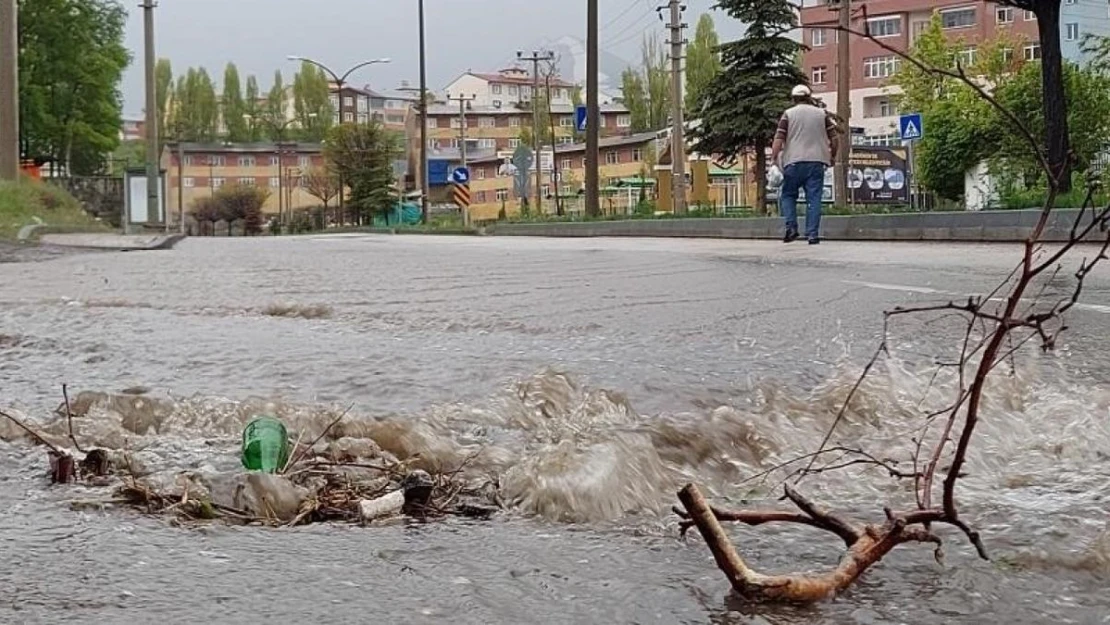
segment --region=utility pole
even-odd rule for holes
[[[667,26],[671,33],[669,42],[671,46],[672,78],[672,171],[673,209],[674,215],[683,215],[687,213],[687,195],[685,175],[686,167],[686,151],[683,106],[683,65],[685,41],[682,34],[687,24],[682,23],[682,14],[685,8],[679,0],[670,0],[668,5],[670,10],[670,21]]]
[[[459,106],[459,143],[461,167],[467,168],[467,149],[466,145],[467,125],[467,111],[469,107],[469,103],[476,99],[476,95],[467,96],[463,95],[452,97],[447,93],[447,100],[458,102]],[[463,228],[469,227],[469,212],[466,208],[460,207],[462,214]]]
[[[146,115],[145,129],[147,142],[146,167],[147,191],[147,224],[156,224],[160,216],[160,180],[159,135],[155,81],[155,68],[156,64],[154,22],[154,10],[157,5],[155,0],[144,0],[142,7],[144,11]]]
[[[421,201],[422,223],[427,224],[429,220],[429,184],[428,161],[427,115],[428,97],[427,89],[426,58],[425,19],[424,0],[418,0],[419,44],[420,101],[419,105],[420,119],[420,138],[421,142],[420,151]]]
[[[587,0],[587,50],[586,105],[587,111],[585,193],[585,211],[587,216],[600,216],[599,189],[599,157],[600,119],[598,90],[599,86],[599,0]]]
[[[18,17],[17,0],[0,0],[0,180],[16,181],[19,177],[20,165],[19,100],[18,59],[19,52],[17,21]]]
[[[851,0],[840,0],[835,10],[839,10],[839,18],[837,76],[837,115],[846,126],[838,137],[839,145],[834,171],[834,193],[836,206],[842,208],[848,206],[848,180],[849,158],[851,146],[851,113],[850,90],[851,69],[850,52],[850,36],[847,32],[851,25]]]
[[[184,197],[184,162],[185,156],[184,143],[181,139],[181,133],[178,131],[177,144],[178,186],[178,206],[179,232],[184,235],[186,233],[185,220]],[[166,223],[166,232],[169,233],[169,221],[167,218]]]
[[[542,216],[542,166],[539,118],[539,111],[537,102],[540,91],[539,74],[539,61],[550,61],[554,59],[554,54],[548,51],[541,53],[534,51],[530,57],[523,56],[523,52],[518,51],[517,56],[519,60],[531,61],[533,65],[532,77],[533,81],[531,102],[533,127],[533,148],[535,156],[536,189],[536,213]]]

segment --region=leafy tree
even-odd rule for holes
[[[108,155],[118,146],[121,121],[121,97],[119,86],[123,72],[132,58],[123,44],[126,12],[122,4],[115,0],[24,0],[18,3],[20,45],[19,74],[24,152],[31,157],[42,157],[64,165],[71,174],[88,174],[101,170]]]
[[[193,200],[190,212],[193,217],[198,223],[202,234],[209,229],[205,227],[209,225],[214,235],[215,223],[221,220],[221,212],[220,205],[214,196],[202,196]]]
[[[131,167],[138,166],[145,163],[146,153],[146,143],[143,139],[122,141],[114,151],[111,156],[110,171],[110,175],[122,176],[126,167]]]
[[[794,60],[802,44],[784,34],[798,28],[797,16],[789,0],[720,0],[718,6],[731,17],[749,25],[744,38],[721,45],[723,69],[702,93],[698,110],[702,111],[701,124],[693,130],[692,135],[699,152],[718,156],[726,160],[739,158],[743,153],[754,153],[757,188],[757,207],[762,210],[765,204],[766,172],[766,153],[773,140],[778,119],[789,104],[789,92],[793,86],[805,82],[805,77]]]
[[[275,74],[271,88],[267,95],[265,109],[263,114],[271,140],[280,141],[285,139],[282,125],[286,122],[286,89],[282,74],[279,69]]]
[[[216,140],[220,110],[213,82],[204,68],[189,68],[185,75],[178,78],[177,87],[174,100],[175,104],[176,125],[180,127],[182,141],[208,142]]]
[[[1047,159],[1054,176],[1058,179],[1061,193],[1071,190],[1071,177],[1069,173],[1069,156],[1070,150],[1068,101],[1066,97],[1064,64],[1061,46],[1061,0],[998,0],[1001,4],[1032,12],[1037,16],[1041,56],[1042,76],[1041,87],[1044,115],[1044,131]]]
[[[304,173],[302,177],[305,190],[311,195],[319,199],[325,209],[329,208],[330,201],[338,196],[339,190],[339,182],[334,173],[327,168],[321,168],[317,167],[309,170]]]
[[[234,63],[228,63],[225,69],[223,90],[221,104],[222,114],[226,131],[226,140],[235,143],[243,142],[250,139],[250,125],[245,116],[248,112],[243,96],[242,87],[238,70]]]
[[[360,223],[371,219],[377,214],[384,215],[388,221],[388,215],[396,206],[399,200],[393,166],[395,160],[403,153],[401,137],[387,129],[377,119],[365,124],[343,124],[328,130],[325,155],[332,168],[350,189],[349,205],[358,215]]]
[[[326,73],[311,63],[303,62],[300,72],[295,76],[293,86],[295,110],[303,138],[308,141],[321,141],[332,125],[334,112],[330,98],[330,84]]]
[[[176,136],[174,132],[175,128],[170,109],[171,99],[173,88],[173,75],[171,62],[164,58],[157,61],[155,69],[155,86],[158,114],[160,135],[163,139]]]
[[[249,140],[253,142],[259,141],[263,138],[266,125],[265,123],[263,107],[259,85],[256,77],[252,75],[247,78],[245,101],[245,110],[248,117],[249,125]]]
[[[643,132],[649,129],[648,100],[643,78],[640,73],[633,69],[629,68],[622,73],[622,95],[624,106],[629,109],[631,116],[631,131],[636,132]]]
[[[654,33],[649,36],[645,36],[642,46],[643,77],[646,88],[648,119],[648,130],[657,130],[665,127],[669,119],[672,91],[672,80],[668,64],[668,57],[666,51],[659,41],[658,36]]]
[[[262,209],[269,196],[269,190],[252,185],[230,184],[221,187],[214,195],[218,211],[221,219],[228,222],[229,236],[232,223],[240,220],[244,222],[244,232],[249,235],[255,235],[261,233],[262,215]]]
[[[713,18],[709,13],[705,13],[700,18],[696,28],[693,42],[689,45],[687,55],[687,70],[685,104],[686,111],[693,115],[697,115],[697,107],[701,99],[701,93],[706,89],[721,70],[721,63],[718,51],[719,41]]]

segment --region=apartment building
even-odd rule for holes
[[[494,109],[509,108],[531,101],[535,84],[531,72],[518,66],[514,66],[491,73],[479,73],[468,71],[451,82],[444,91],[452,96],[464,94],[468,97],[474,97],[473,104],[478,107],[489,107]],[[576,86],[557,77],[547,79],[541,75],[538,81],[539,87],[544,94],[549,87],[551,91],[551,101],[553,105],[572,106]]]
[[[656,133],[641,133],[636,135],[602,138],[599,148],[599,175],[604,191],[603,204],[606,209],[615,212],[624,212],[638,200],[638,193],[630,193],[631,185],[642,178],[645,184],[653,185],[654,172],[651,167],[656,137]],[[519,202],[514,195],[514,170],[507,155],[489,154],[467,161],[471,171],[472,217],[475,221],[496,220],[503,208],[509,216],[519,213]],[[549,163],[541,172],[543,205],[545,213],[555,213],[554,195],[557,191],[575,210],[580,209],[578,193],[585,181],[585,144],[579,143],[558,147],[552,156],[550,150],[540,159]],[[555,179],[554,168],[550,164],[558,164],[559,174]]]
[[[854,35],[845,35],[833,30],[838,18],[837,3],[826,0],[805,0],[800,15],[806,47],[802,63],[816,96],[833,111],[837,106],[837,44],[840,36],[850,36],[851,74],[850,81],[851,125],[864,130],[855,140],[859,143],[872,146],[899,145],[897,99],[898,89],[886,83],[900,69],[901,59],[874,41]],[[1033,13],[983,0],[873,0],[866,3],[866,12],[853,13],[853,30],[866,30],[886,44],[900,50],[908,50],[927,27],[935,13],[939,13],[944,30],[949,39],[962,45],[961,57],[967,64],[974,60],[978,45],[1005,32],[1020,41],[1020,48],[1010,52],[1029,60],[1040,59],[1037,19]],[[1110,14],[1105,0],[1063,0],[1061,26],[1063,54],[1070,60],[1082,61],[1081,41],[1086,34],[1110,35]]]
[[[526,130],[530,133],[533,126],[533,112],[530,105],[496,106],[468,104],[466,108],[466,130],[465,134],[468,150],[512,150],[522,144],[521,135]],[[435,103],[428,107],[428,137],[430,150],[454,150],[460,148],[462,119],[458,103]],[[576,138],[574,105],[553,103],[551,107],[550,124],[554,124],[554,134],[556,145],[568,145],[574,143]],[[632,119],[629,110],[621,104],[600,105],[602,125],[601,136],[607,137],[631,134]]]
[[[317,207],[323,202],[306,191],[304,180],[305,173],[325,164],[320,144],[282,143],[220,144],[168,144],[163,152],[162,166],[167,172],[167,207],[174,220],[180,211],[179,192],[187,215],[197,198],[210,196],[223,186],[229,184],[239,184],[263,187],[271,192],[263,209],[264,214],[278,215],[280,205],[284,210]]]

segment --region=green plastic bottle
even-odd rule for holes
[[[256,471],[273,474],[282,470],[288,461],[289,455],[289,442],[286,428],[282,422],[272,417],[262,416],[254,419],[244,428],[241,454],[243,467],[251,471]]]

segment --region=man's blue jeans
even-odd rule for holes
[[[784,176],[780,199],[780,206],[788,233],[798,231],[797,214],[797,204],[799,189],[804,188],[807,202],[806,225],[806,235],[809,240],[819,239],[824,179],[826,164],[819,162],[797,162],[789,165],[783,171]]]

